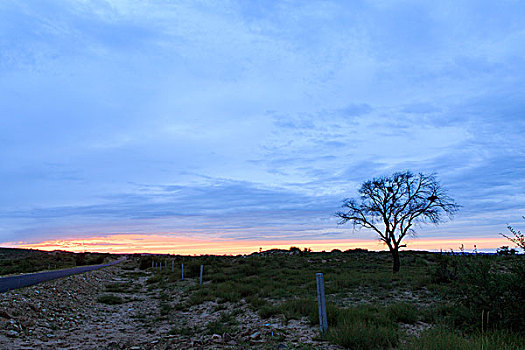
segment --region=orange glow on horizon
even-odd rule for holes
[[[136,253],[174,254],[183,255],[228,255],[249,254],[257,251],[261,248],[265,250],[274,249],[288,249],[293,246],[303,249],[310,248],[314,251],[330,251],[334,249],[345,250],[359,248],[371,250],[385,250],[386,246],[377,240],[339,239],[315,240],[310,239],[284,240],[272,240],[196,239],[157,234],[148,235],[142,234],[122,234],[78,239],[50,240],[37,243],[15,242],[9,242],[1,243],[0,246],[18,248],[36,249],[49,251],[56,250],[62,250],[74,252],[83,252]],[[504,245],[510,246],[509,241],[502,237],[492,238],[426,238],[407,240],[408,247],[404,249],[419,250],[448,251],[452,249],[457,252],[463,244],[466,251],[472,251],[475,244],[479,251],[493,250]]]

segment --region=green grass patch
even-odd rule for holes
[[[397,303],[386,306],[386,312],[387,316],[394,322],[399,322],[409,324],[415,324],[418,320],[418,311],[417,307],[412,304],[404,303]]]
[[[206,328],[208,334],[219,334],[221,335],[225,333],[229,333],[231,334],[236,332],[238,323],[235,317],[232,313],[222,312],[219,319],[211,322],[207,324]]]
[[[406,346],[406,350],[447,350],[451,349],[460,350],[477,350],[481,349],[494,350],[512,350],[525,349],[525,338],[513,333],[506,331],[491,331],[482,335],[478,333],[470,335],[464,335],[457,330],[452,330],[444,326],[437,326],[423,332],[418,338],[414,337]]]
[[[182,336],[189,337],[193,336],[195,333],[195,329],[190,327],[173,327],[169,330],[168,334],[173,335],[178,335]]]
[[[182,262],[185,267],[185,280],[180,282],[180,270],[157,272],[147,280],[150,290],[159,295],[164,289],[177,288],[183,293],[183,302],[172,306],[178,310],[185,310],[208,301],[218,302],[217,311],[243,300],[264,319],[277,316],[285,320],[307,318],[313,326],[319,323],[315,274],[321,271],[324,275],[328,314],[329,332],[325,335],[328,341],[352,349],[396,349],[434,348],[469,349],[471,345],[481,349],[480,338],[493,348],[503,348],[519,344],[524,329],[523,304],[524,257],[450,255],[424,252],[401,252],[401,271],[393,276],[391,255],[387,252],[369,252],[361,250],[329,253],[315,253],[293,250],[233,257],[229,256],[171,257],[179,267]],[[411,339],[402,331],[401,324],[416,324],[419,320],[435,326],[431,331],[423,332],[421,339]],[[482,338],[476,335],[482,312],[490,312],[490,321],[486,328],[492,331]],[[208,324],[208,332],[220,333],[232,325],[228,323],[221,325],[217,322]],[[204,278],[206,282],[202,287],[197,285],[201,264],[204,265]],[[509,330],[507,336],[514,341],[502,340],[497,330]],[[151,266],[152,256],[149,261],[144,260],[144,267]],[[450,328],[436,328],[441,324]]]
[[[159,306],[160,311],[160,315],[164,316],[168,315],[171,311],[172,309],[169,302],[163,301],[162,301]]]
[[[146,284],[154,284],[158,283],[162,281],[162,276],[159,274],[157,274],[153,276],[148,278],[146,281]]]
[[[398,345],[399,339],[399,332],[395,327],[380,324],[368,321],[363,322],[352,318],[347,320],[341,319],[335,327],[329,328],[327,339],[333,343],[337,344],[350,349],[361,350],[390,349]]]
[[[111,293],[123,293],[130,292],[131,283],[110,283],[105,285],[105,291]]]

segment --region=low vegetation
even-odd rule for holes
[[[274,250],[243,256],[201,256],[197,257],[162,255],[131,256],[119,266],[120,274],[101,284],[96,300],[111,312],[134,309],[130,317],[147,329],[153,329],[160,323],[165,322],[167,335],[195,339],[216,337],[225,342],[239,333],[243,336],[235,338],[239,345],[249,347],[251,336],[258,337],[257,333],[246,333],[245,313],[249,311],[252,323],[292,325],[301,320],[302,329],[310,329],[310,340],[319,328],[316,273],[323,272],[327,302],[328,331],[323,334],[318,333],[314,341],[334,344],[350,349],[433,349],[525,349],[525,254],[467,254],[463,252],[436,253],[407,251],[400,253],[404,269],[392,274],[392,258],[390,252],[369,252],[362,249],[316,253],[296,248],[288,250]],[[275,348],[288,337],[280,331],[273,335],[264,335],[265,348]],[[9,260],[40,256],[45,262],[49,255],[34,251],[28,253],[9,251]],[[53,257],[72,265],[75,259],[57,252]],[[181,319],[181,315],[203,315],[199,321]],[[204,268],[203,285],[199,283],[201,264]],[[316,344],[304,344],[304,349],[316,349]],[[143,301],[149,308],[137,307]],[[184,281],[180,268],[184,263]]]
[[[401,256],[405,268],[393,275],[389,252],[370,252],[363,250],[340,251],[317,253],[291,248],[290,251],[276,250],[238,257],[221,256],[183,257],[179,256],[143,257],[138,262],[142,269],[154,272],[147,281],[151,291],[160,291],[175,288],[186,288],[187,297],[172,309],[185,310],[208,301],[216,302],[219,306],[227,304],[246,303],[264,319],[279,317],[285,321],[295,319],[306,319],[316,327],[319,322],[315,273],[320,272],[324,274],[329,329],[320,339],[351,349],[485,349],[525,349],[525,282],[525,260],[523,255],[500,255],[451,253],[403,252]],[[234,332],[236,326],[235,315],[224,312],[219,319],[208,325],[208,333]],[[200,265],[204,265],[204,282],[201,287],[198,282]],[[181,283],[181,266],[183,262],[185,275],[186,283]],[[163,262],[163,269],[152,268],[152,263]],[[188,329],[173,329],[172,333],[186,333]],[[161,313],[168,316],[171,311],[166,305]],[[163,302],[168,305],[169,297],[165,297]]]
[[[0,248],[0,276],[13,274],[38,272],[38,271],[58,269],[79,266],[100,264],[112,260],[116,257],[106,253],[74,253],[62,251],[53,251],[51,252],[27,249],[5,248]]]
[[[119,296],[111,294],[105,294],[98,297],[97,301],[104,304],[112,305],[116,305],[121,304],[125,302],[123,298]]]

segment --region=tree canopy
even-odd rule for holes
[[[460,208],[453,199],[448,196],[445,190],[441,187],[434,174],[426,175],[422,173],[416,175],[409,171],[395,173],[391,176],[380,177],[364,182],[359,191],[360,197],[359,201],[352,198],[343,200],[342,210],[335,214],[340,218],[339,224],[350,222],[356,227],[363,227],[371,229],[379,235],[380,240],[384,242],[392,253],[394,263],[393,272],[399,272],[399,248],[407,245],[401,244],[406,235],[415,233],[414,227],[418,224],[427,223],[438,224],[444,220],[444,215],[451,217]]]

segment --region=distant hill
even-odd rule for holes
[[[70,267],[97,264],[103,263],[112,259],[115,256],[108,253],[75,253],[55,250],[50,252],[31,249],[7,248],[0,248],[0,275],[6,275],[24,273],[28,273],[46,270],[50,270]]]

